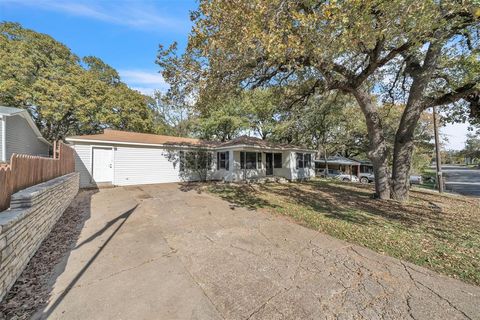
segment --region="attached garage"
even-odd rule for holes
[[[306,179],[314,176],[311,159],[314,151],[289,145],[276,144],[253,137],[244,136],[225,142],[215,142],[196,139],[120,131],[107,129],[100,134],[69,137],[65,140],[76,150],[76,171],[80,172],[80,187],[94,187],[104,185],[115,185],[119,186],[177,182],[193,180],[198,180],[200,170],[206,170],[206,179],[232,181],[285,178],[289,180]]]
[[[179,150],[199,147],[200,140],[194,139],[137,133],[110,130],[106,130],[103,134],[86,136],[70,137],[66,139],[76,151],[76,170],[81,173],[80,187],[94,187],[98,185],[130,185],[160,183],[177,182],[182,181],[179,169],[178,156]]]

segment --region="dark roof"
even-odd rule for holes
[[[222,143],[218,144],[217,147],[220,148],[240,146],[245,146],[249,147],[277,149],[288,150],[292,149],[305,150],[309,149],[305,147],[288,144],[277,143],[265,140],[255,137],[248,136],[244,135]]]
[[[336,156],[327,157],[327,163],[335,164],[350,165],[360,165],[361,163],[345,157],[338,155],[334,155]],[[315,162],[319,162],[320,163],[324,162],[324,159],[316,159]]]

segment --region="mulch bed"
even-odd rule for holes
[[[71,204],[57,222],[50,233],[32,258],[23,272],[14,285],[5,297],[0,305],[0,319],[28,319],[38,310],[46,305],[50,296],[51,288],[55,267],[75,245],[85,221],[90,217],[90,198],[96,191],[91,190],[89,191],[80,191]]]

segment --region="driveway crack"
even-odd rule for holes
[[[254,315],[258,313],[263,309],[265,308],[265,307],[269,302],[280,294],[288,291],[292,287],[287,287],[289,288],[284,288],[278,291],[273,295],[271,296],[264,302],[251,313],[246,319],[247,320],[251,319]]]

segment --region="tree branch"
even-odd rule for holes
[[[471,94],[479,91],[477,85],[480,80],[479,78],[478,81],[474,81],[466,84],[450,92],[435,98],[429,98],[425,105],[425,109],[435,106],[439,106],[448,104],[453,103],[462,99]]]
[[[399,54],[409,49],[413,44],[408,41],[401,45],[389,51],[384,57],[379,59],[380,54],[382,50],[383,44],[383,40],[379,40],[376,45],[374,49],[373,48],[369,54],[369,58],[370,57],[368,66],[352,81],[352,86],[356,87],[360,86],[365,80],[377,70],[386,64],[393,59]]]

